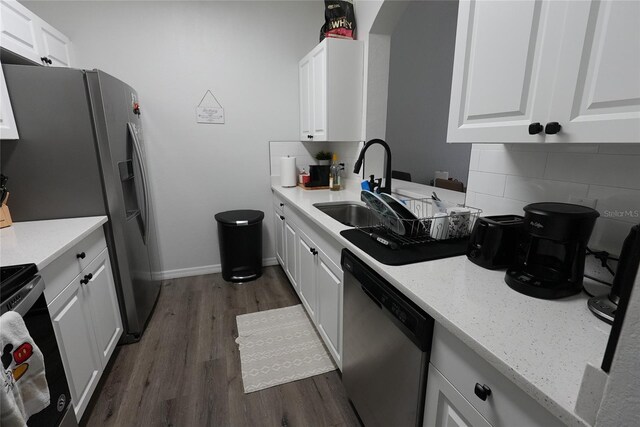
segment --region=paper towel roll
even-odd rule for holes
[[[447,171],[435,171],[434,174],[434,179],[439,179],[448,180],[449,176],[449,172]]]
[[[281,160],[280,170],[281,184],[282,187],[295,187],[297,184],[297,180],[296,157],[282,157]]]

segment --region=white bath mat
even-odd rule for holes
[[[239,337],[235,340],[239,345],[242,376],[245,393],[248,393],[335,370],[336,368],[321,340],[306,314],[302,305],[294,306],[236,316]]]

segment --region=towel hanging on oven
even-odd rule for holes
[[[48,406],[50,402],[50,394],[45,375],[44,359],[42,353],[33,340],[21,316],[12,310],[0,316],[0,346],[2,366],[2,372],[0,422],[4,426],[24,426],[29,417],[39,412]]]

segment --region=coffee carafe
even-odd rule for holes
[[[585,206],[563,203],[545,202],[530,204],[524,207],[524,238],[523,251],[518,258],[517,264],[506,272],[505,281],[512,289],[527,295],[544,299],[556,299],[579,293],[582,288],[586,247],[599,213],[595,210]]]

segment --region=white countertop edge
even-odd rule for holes
[[[34,227],[61,227],[56,229],[51,233],[58,233],[59,237],[51,246],[41,250],[44,255],[22,255],[22,258],[18,260],[13,259],[7,252],[14,248],[6,248],[4,244],[2,246],[2,265],[13,265],[27,263],[36,263],[39,272],[57,258],[108,221],[107,216],[96,216],[94,217],[68,218],[64,219],[34,221],[16,222],[12,226],[2,230],[12,231],[20,233]],[[18,242],[23,246],[29,244],[29,242]],[[12,261],[4,262],[7,257]],[[13,230],[8,230],[12,227],[17,227]]]
[[[438,322],[462,341],[506,377],[521,388],[525,392],[560,420],[570,426],[588,427],[590,425],[575,413],[575,403],[569,408],[554,400],[542,390],[505,362],[446,317],[413,293],[385,271],[379,267],[378,262],[340,235],[340,231],[346,230],[351,228],[331,219],[336,224],[332,229],[318,219],[323,216],[313,216],[301,207],[282,190],[293,190],[289,188],[282,188],[274,181],[271,188],[291,203],[296,209],[324,230],[341,244],[362,259],[364,259],[371,268],[390,282],[411,300],[423,309]],[[337,193],[344,193],[344,200],[360,200],[357,196],[360,190],[349,189]],[[309,190],[293,188],[295,190],[304,192]],[[428,262],[438,262],[438,260]]]

